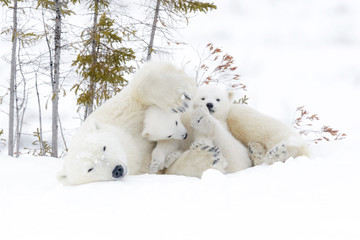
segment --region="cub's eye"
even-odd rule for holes
[[[176,120],[176,125],[177,127],[178,123]]]
[[[220,99],[218,98],[215,100],[218,102],[220,102]]]
[[[171,138],[172,136],[173,135],[169,135],[168,138]]]
[[[87,170],[89,171],[87,172],[91,172],[93,169],[93,168],[91,168]]]
[[[201,100],[205,100],[204,96],[202,99],[201,97]]]
[[[106,146],[104,146],[103,149],[103,151],[106,151]]]

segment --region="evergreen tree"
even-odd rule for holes
[[[73,86],[76,94],[79,94],[77,101],[78,106],[85,107],[84,119],[98,106],[115,94],[120,91],[122,87],[126,85],[127,81],[124,75],[132,72],[133,68],[128,66],[128,62],[135,59],[135,54],[132,49],[123,46],[124,37],[128,37],[129,33],[125,31],[121,32],[115,28],[115,21],[109,17],[108,7],[111,1],[101,0],[89,0],[89,8],[93,13],[93,25],[89,28],[83,31],[81,36],[82,42],[81,50],[73,64],[77,69],[77,73],[82,77],[81,81]],[[98,15],[100,17],[98,21]]]

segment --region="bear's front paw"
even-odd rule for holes
[[[180,112],[182,113],[186,111],[189,107],[191,99],[187,93],[183,93],[181,99],[181,104],[179,106],[175,106],[170,109],[176,113]]]

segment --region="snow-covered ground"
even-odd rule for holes
[[[0,154],[0,239],[10,240],[23,239],[72,239],[76,240],[121,239],[282,239],[322,240],[339,239],[360,239],[360,159],[357,151],[360,138],[360,114],[357,106],[360,102],[360,2],[356,0],[305,0],[301,1],[271,0],[243,0],[239,1],[217,0],[218,10],[190,20],[189,28],[182,31],[184,41],[192,44],[192,48],[202,48],[210,41],[234,56],[244,83],[248,86],[249,105],[263,112],[290,124],[296,108],[303,105],[313,113],[319,114],[321,123],[345,132],[348,136],[345,140],[311,144],[312,158],[301,157],[269,166],[262,165],[229,175],[223,175],[214,171],[207,171],[202,179],[179,176],[168,176],[152,175],[130,176],[119,182],[102,182],[70,187],[61,186],[56,180],[56,173],[61,169],[62,161],[58,159],[22,155],[18,160],[5,155],[5,148]],[[186,57],[197,60],[189,48],[184,55],[181,51],[173,56],[173,60],[179,64],[186,62]],[[1,124],[6,116],[1,112]],[[1,66],[1,71],[7,71],[7,67]],[[62,118],[72,117],[70,112]],[[74,125],[67,125],[68,130]]]

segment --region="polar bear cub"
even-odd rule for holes
[[[187,131],[180,118],[180,114],[173,111],[166,111],[156,106],[150,106],[145,113],[142,136],[151,141],[157,141],[156,146],[152,152],[152,160],[149,167],[149,173],[156,173],[169,168],[172,166],[170,171],[165,173],[201,177],[202,172],[210,168],[216,169],[223,172],[226,164],[220,154],[219,148],[215,147],[209,142],[206,146],[204,141],[201,140],[193,142],[190,147],[182,148],[181,146],[187,142],[185,140],[188,135]],[[180,157],[181,164],[171,165]]]
[[[160,108],[154,105],[147,108],[144,119],[142,135],[144,137],[151,141],[157,141],[165,139],[176,139],[178,140],[187,138],[187,131],[182,123],[180,118],[180,114],[172,111],[167,111]]]
[[[156,106],[151,106],[146,109],[144,120],[142,136],[146,138],[151,141],[157,141],[157,145],[152,153],[152,160],[149,169],[149,173],[156,173],[160,170],[167,168],[173,163],[176,158],[167,158],[169,154],[174,153],[177,149],[177,145],[176,141],[186,139],[188,134],[186,129],[182,123],[180,117],[180,113],[177,113],[171,110],[169,111],[164,110]]]
[[[197,167],[195,163],[202,166],[206,166],[213,168],[219,161],[219,165],[223,166],[223,172],[230,173],[238,171],[252,166],[249,158],[247,148],[232,136],[227,127],[226,119],[231,103],[232,94],[224,92],[212,91],[208,88],[199,88],[194,99],[193,108],[182,115],[181,119],[188,131],[189,138],[183,141],[177,140],[168,140],[166,134],[162,139],[158,138],[157,145],[152,154],[153,158],[150,168],[153,173],[168,168],[167,173],[179,173],[178,169],[188,169],[187,172],[192,172],[196,176],[201,176],[201,172],[196,172]],[[160,122],[163,122],[166,118],[170,123],[175,121],[169,116],[165,117],[165,113],[158,112],[153,118],[149,118],[145,117],[144,123],[154,121],[154,124],[162,127]],[[213,155],[200,161],[196,156],[193,149],[202,150],[214,151]],[[159,133],[153,132],[154,136],[146,135],[150,138],[155,138]],[[176,159],[176,169],[170,167]],[[175,131],[176,124],[170,124]],[[213,111],[217,119],[209,113]],[[196,159],[188,159],[190,156]],[[202,165],[201,161],[207,162]],[[213,164],[209,165],[210,160]],[[164,127],[168,131],[172,131]],[[157,130],[160,132],[165,130]],[[205,167],[201,167],[202,171]]]
[[[248,149],[232,135],[226,121],[228,113],[232,104],[233,93],[220,90],[218,87],[206,85],[198,88],[197,92],[194,99],[194,104],[195,108],[193,111],[191,121],[191,125],[194,129],[194,139],[203,139],[203,141],[210,141],[215,146],[219,147],[220,151],[224,157],[227,163],[225,170],[228,173],[236,172],[250,167],[252,164],[248,154]]]
[[[226,95],[226,91],[220,89],[214,86],[205,86],[198,90],[194,101],[207,107],[210,114],[220,121],[224,127],[228,127],[232,135],[243,144],[248,147],[249,155],[253,165],[265,164],[271,164],[275,162],[285,162],[288,158],[293,157],[308,155],[308,151],[307,146],[303,139],[289,126],[276,119],[265,115],[243,104],[232,104],[231,101],[224,101],[222,96]]]

